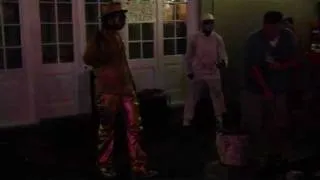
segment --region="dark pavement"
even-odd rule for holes
[[[95,166],[96,130],[96,125],[90,116],[78,116],[50,121],[50,120],[42,122],[38,125],[27,127],[20,127],[0,130],[0,166],[2,167],[0,177],[1,180],[21,179],[32,180],[45,180],[49,179],[64,180],[78,180],[97,179]],[[223,166],[221,171],[208,163],[217,160],[215,148],[215,135],[213,119],[211,113],[198,113],[194,127],[189,129],[184,129],[180,127],[182,108],[176,108],[171,113],[168,122],[160,129],[152,129],[143,133],[143,139],[142,144],[149,156],[149,162],[151,168],[159,171],[159,175],[156,179],[188,180],[197,179],[217,179],[211,174],[218,174],[227,170]],[[314,125],[303,128],[305,123],[300,123],[298,129],[301,135],[296,139],[291,151],[288,153],[288,157],[291,161],[290,167],[294,169],[302,169],[306,171],[314,171],[318,169],[319,165],[319,159],[316,153],[318,149],[317,127]],[[232,119],[240,119],[238,115],[231,118]],[[206,108],[201,107],[199,111],[204,111]],[[301,120],[297,114],[297,121]],[[240,175],[235,179],[242,179]]]

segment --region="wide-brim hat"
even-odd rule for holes
[[[213,14],[209,13],[206,13],[202,15],[201,20],[203,21],[207,20],[211,20],[214,21],[215,20],[215,16],[214,18]]]
[[[101,15],[103,16],[108,15],[119,12],[123,12],[126,13],[127,11],[127,9],[124,9],[122,6],[121,2],[109,2],[111,3],[101,4]]]

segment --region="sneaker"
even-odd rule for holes
[[[115,171],[113,170],[101,169],[101,174],[102,174],[104,178],[111,179],[115,178],[117,175]]]

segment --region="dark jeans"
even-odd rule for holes
[[[274,100],[265,100],[262,95],[244,91],[242,94],[242,122],[242,128],[249,132],[251,138],[254,151],[258,151],[260,155],[260,151],[275,152],[282,152],[283,147],[285,139],[284,140],[285,134],[289,124],[287,120],[287,109],[286,94],[280,94],[275,96]]]

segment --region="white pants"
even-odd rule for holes
[[[200,97],[203,90],[206,86],[209,88],[209,91],[213,106],[213,109],[215,113],[215,116],[222,116],[225,111],[226,111],[222,89],[221,80],[216,78],[211,77],[207,77],[205,78],[189,80],[188,91],[187,97],[184,110],[184,122],[189,122],[193,119],[194,115],[195,107]]]

